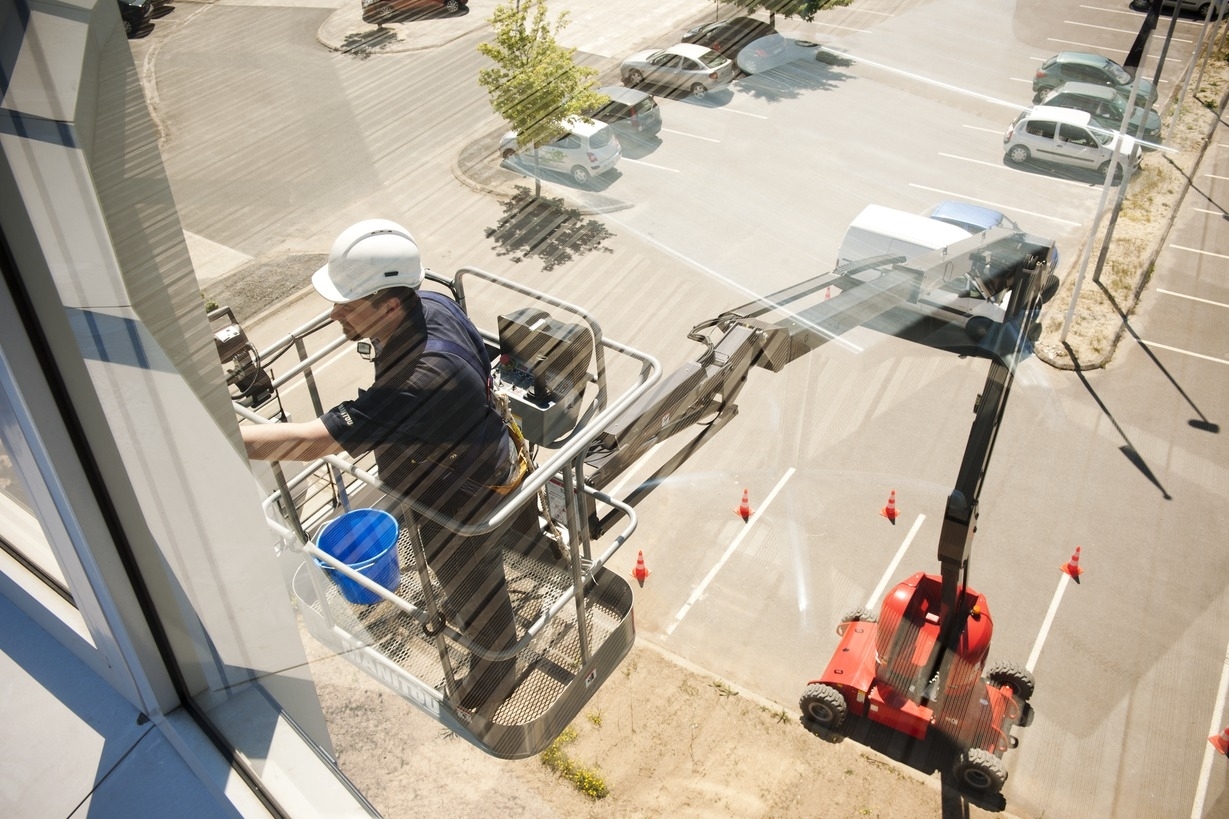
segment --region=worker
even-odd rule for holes
[[[374,451],[380,481],[393,490],[462,524],[486,519],[502,499],[520,484],[525,466],[511,440],[506,424],[489,399],[487,359],[480,335],[456,303],[442,295],[419,290],[425,274],[418,246],[406,229],[389,220],[371,218],[345,229],[333,244],[327,263],[312,276],[315,291],[334,304],[330,314],[350,340],[369,339],[375,351],[375,378],[372,386],[308,422],[242,425],[241,432],[251,459],[305,461],[345,451],[354,459]],[[516,634],[500,549],[501,541],[537,525],[536,508],[526,503],[527,510],[491,533],[464,538],[423,516],[416,521],[427,560],[446,596],[443,608],[446,619],[480,647],[496,651],[512,646]],[[472,654],[467,675],[459,681],[460,705],[472,709],[505,699],[515,684],[515,658],[491,660]]]

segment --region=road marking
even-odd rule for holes
[[[991,128],[966,124],[961,127],[971,130],[994,134],[1002,136],[1003,130],[1002,128]],[[1021,106],[1021,110],[1028,110],[1022,107]]]
[[[1229,177],[1217,175],[1209,173],[1203,174],[1203,175],[1209,178],[1222,181],[1229,180]]]
[[[987,167],[996,167],[1009,172],[1011,168],[1002,164],[1002,162],[988,162],[985,160],[976,160],[971,157],[965,156],[958,156],[955,154],[946,154],[942,151],[939,151],[939,156],[945,156],[949,159],[959,160],[962,162],[972,162],[976,165],[983,165]],[[1055,176],[1050,176],[1050,180],[1067,184],[1073,184],[1078,187],[1083,188],[1089,187],[1088,182],[1078,182],[1074,180],[1063,180]]]
[[[1227,215],[1225,211],[1219,210],[1213,210],[1202,208],[1194,207],[1193,210],[1203,213],[1220,217],[1224,217]]]
[[[875,609],[881,596],[885,590],[888,583],[894,575],[901,560],[925,519],[925,514],[919,514],[891,562],[885,571],[867,603],[866,608],[871,611]]]
[[[1020,110],[1020,106],[1016,103],[1004,101],[992,96],[971,91],[969,89],[954,85],[923,75],[907,71],[885,64],[867,60],[852,53],[838,52],[825,48],[823,49],[829,53],[852,59],[860,65],[867,65],[956,93],[960,95],[974,98],[1016,110]]]
[[[660,170],[676,173],[680,173],[679,169],[675,169],[650,163],[640,160],[633,159],[623,155],[622,161],[644,166]]]
[[[721,111],[729,113],[733,113],[756,118],[763,120],[768,120],[767,116],[724,107],[720,107],[711,109],[714,110]]]
[[[1158,288],[1157,292],[1163,294],[1199,302],[1218,307],[1229,308],[1229,304],[1210,300],[1185,294]]]
[[[1172,244],[1168,246],[1174,249],[1186,251],[1222,259],[1229,259],[1229,255],[1210,252],[1205,250]]]
[[[674,622],[669,627],[666,632],[667,636],[671,634],[686,615],[690,609],[699,599],[720,570],[732,555],[750,530],[763,515],[772,501],[795,471],[794,467],[790,467],[762,503],[755,516],[744,525],[720,559],[708,573],[700,584],[692,593],[684,605],[677,614]]]
[[[1158,348],[1217,363],[1229,365],[1229,360],[1206,355],[1179,348],[1166,345],[1140,338],[1138,343],[1144,346]]]
[[[834,24],[824,23],[817,21],[813,21],[815,25],[822,25],[828,28],[835,29],[840,29],[859,33],[870,34],[873,32],[852,27]],[[884,15],[888,17],[893,15]]]
[[[1204,802],[1209,781],[1213,756],[1216,751],[1209,741],[1205,746],[1197,788],[1191,814],[1192,819],[1198,819],[1204,815]],[[1217,690],[1219,693],[1215,704],[1209,731],[1209,736],[1219,736],[1223,727],[1222,723],[1224,704],[1223,693],[1229,683],[1229,646],[1227,646]]]
[[[1036,663],[1057,611],[1060,602],[1071,579],[1070,575],[1063,572],[1054,596],[1046,615],[1031,653],[1025,667],[1031,674],[1034,670]]]
[[[1046,214],[1029,211],[982,199],[926,186],[915,183],[908,183],[913,187],[970,202],[979,203],[1000,210],[1009,210],[1013,212],[1030,216],[1047,219],[1069,225],[1078,227],[1081,223]]]
[[[714,143],[718,143],[721,141],[717,139],[690,133],[678,131],[670,129],[662,128],[661,131],[668,133],[706,141]]]
[[[1116,33],[1120,33],[1132,35],[1138,33],[1134,31],[1118,29],[1104,26],[1067,20],[1063,22],[1066,24],[1096,29]],[[1170,41],[1187,44],[1191,44],[1192,40],[1187,40],[1174,37]]]

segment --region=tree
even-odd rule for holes
[[[854,0],[730,0],[735,5],[754,11],[760,8],[769,12],[770,21],[775,23],[775,15],[780,14],[785,17],[797,16],[808,22],[812,21],[816,13],[827,8],[849,6]]]
[[[556,35],[567,24],[567,11],[563,12],[553,24],[549,21],[546,0],[524,0],[514,5],[507,2],[497,6],[489,20],[495,32],[494,41],[480,44],[477,50],[496,64],[479,71],[478,82],[489,92],[492,108],[517,132],[519,146],[532,146],[535,165],[535,199],[540,195],[538,148],[556,140],[566,132],[565,120],[600,107],[608,99],[595,91],[597,69],[574,63],[574,50],[557,44]]]

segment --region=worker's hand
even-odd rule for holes
[[[246,424],[239,427],[249,458],[255,460],[283,461],[287,460],[310,461],[331,454],[341,454],[344,450],[332,437],[320,418],[308,422],[290,423],[270,423]]]

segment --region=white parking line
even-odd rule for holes
[[[1191,819],[1198,819],[1204,815],[1204,804],[1212,766],[1214,749],[1209,741],[1204,747],[1204,753],[1201,765],[1197,788],[1192,808]],[[1218,736],[1223,729],[1224,693],[1229,682],[1229,646],[1227,646],[1222,668],[1222,672],[1217,689],[1217,697],[1213,711],[1209,736]]]
[[[1203,250],[1201,249],[1193,248],[1171,244],[1169,247],[1175,249],[1212,257],[1224,259],[1229,259],[1229,255],[1221,254]]]
[[[1157,292],[1163,294],[1194,301],[1218,307],[1229,308],[1229,304],[1214,301],[1177,292],[1158,288]]]
[[[708,137],[670,129],[662,128],[661,131],[667,133],[673,134],[715,143],[719,143],[720,140]]]
[[[1229,365],[1229,360],[1206,355],[1175,347],[1143,339],[1139,339],[1138,343],[1144,346],[1166,350],[1193,357],[1217,363]]]
[[[916,183],[908,183],[913,187],[951,197],[965,201],[983,204],[998,210],[1007,211],[1050,220],[1073,226],[1080,226],[1080,222],[1063,219],[1049,214],[1034,212],[966,195],[926,186]]]
[[[1014,109],[1021,108],[1018,104],[1002,100],[920,74],[904,70],[885,64],[865,59],[852,53],[846,53],[842,55],[854,60],[860,65],[870,66],[966,96]]]
[[[676,173],[681,173],[678,169],[671,168],[650,163],[640,160],[633,159],[626,156],[623,156],[621,161],[644,166],[664,171]]]
[[[943,152],[939,152],[939,156],[999,169],[1008,170],[1012,170],[1001,163],[996,163],[983,160],[979,160]],[[1055,177],[1049,177],[1053,182],[1068,184],[1078,186],[1082,188],[1089,188],[1088,183],[1084,183],[1072,180],[1068,180]]]
[[[675,620],[667,630],[667,636],[672,633],[691,608],[699,599],[718,572],[728,560],[754,525],[763,515],[772,501],[795,471],[794,467],[790,467],[765,499],[753,518],[744,525],[719,560],[708,573],[698,587],[692,592],[687,601],[677,614]]]
[[[1209,178],[1224,181],[1229,180],[1229,177],[1217,175],[1209,173],[1202,174]]]
[[[1064,593],[1071,579],[1070,575],[1063,571],[1062,575],[1036,640],[1025,667],[1031,673],[1033,672]]]
[[[767,116],[752,113],[724,107],[713,108],[714,110],[737,114],[757,118],[763,120],[768,120]]]
[[[1131,35],[1137,34],[1137,32],[1132,30],[1125,30],[1092,24],[1068,20],[1063,23],[1075,26],[1079,26],[1117,33],[1121,33]],[[1191,44],[1192,40],[1187,40],[1174,37],[1171,42]]]
[[[867,610],[874,610],[889,581],[893,577],[900,562],[925,519],[925,514],[919,514],[891,562],[880,579],[879,583],[872,593],[866,605]]]
[[[1219,210],[1214,210],[1202,208],[1194,207],[1192,209],[1199,212],[1215,216],[1222,217],[1226,216],[1225,211]]]
[[[1003,132],[1003,128],[990,128],[966,124],[961,127],[971,130],[994,134],[1002,136]],[[1026,110],[1023,106],[1020,110]]]

